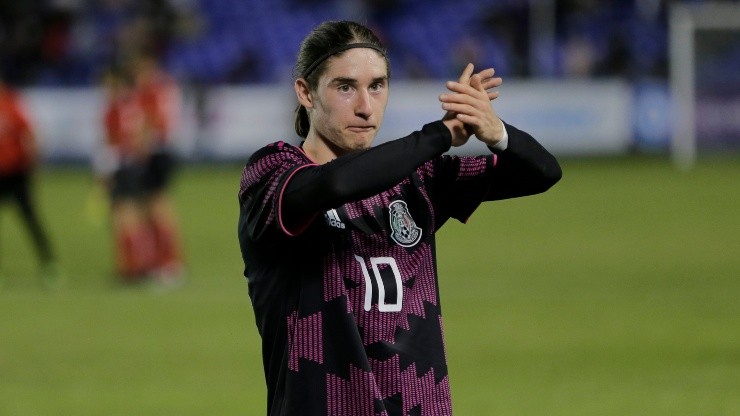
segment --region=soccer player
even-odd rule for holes
[[[386,51],[371,30],[355,22],[324,22],[303,40],[296,63],[294,87],[299,104],[296,115],[296,133],[304,139],[299,145],[278,141],[255,152],[245,166],[240,185],[238,235],[261,344],[268,393],[267,410],[268,415],[450,415],[451,408],[435,254],[435,232],[450,218],[465,222],[481,202],[535,194],[547,190],[562,177],[557,160],[526,132],[502,122],[489,102],[499,95],[491,89],[501,84],[490,68],[474,74],[470,64],[457,82],[447,82],[448,92],[439,96],[447,115],[402,138],[373,147],[372,142],[382,122],[389,91],[389,64]],[[480,156],[463,157],[444,155],[453,146],[460,146],[473,135],[491,150]]]
[[[32,239],[40,265],[40,274],[43,282],[47,287],[55,288],[63,284],[63,277],[56,262],[54,253],[45,230],[39,218],[33,198],[31,186],[38,156],[37,141],[27,115],[21,103],[20,96],[0,79],[0,202],[10,199],[17,205],[25,225]]]
[[[103,82],[107,95],[107,99],[103,117],[105,141],[94,161],[94,168],[98,182],[106,188],[109,194],[111,203],[111,217],[116,275],[125,283],[138,283],[148,278],[150,273],[156,266],[154,236],[146,219],[141,201],[144,193],[143,180],[147,158],[147,152],[143,143],[144,125],[144,112],[134,94],[131,79],[121,68],[111,68],[105,74]]]
[[[155,239],[155,246],[157,262],[154,278],[161,284],[180,284],[184,270],[179,225],[176,209],[169,193],[170,186],[175,166],[175,161],[172,147],[173,136],[181,106],[181,92],[178,84],[158,63],[154,56],[144,53],[134,60],[132,69],[135,82],[135,91],[138,101],[144,112],[144,122],[143,141],[148,155],[144,173],[143,184],[145,193],[142,202]]]
[[[109,189],[117,274],[125,283],[153,283],[159,286],[169,287],[181,284],[182,264],[178,225],[173,205],[167,192],[173,169],[173,158],[169,147],[179,105],[179,87],[157,64],[153,57],[143,55],[132,62],[128,72],[119,67],[110,69],[104,78],[107,95],[107,102],[103,118],[107,141],[98,154],[94,165],[98,178]]]

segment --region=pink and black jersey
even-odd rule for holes
[[[263,358],[268,390],[268,415],[374,416],[381,415],[451,415],[450,391],[445,353],[435,250],[435,233],[450,217],[464,222],[482,201],[514,196],[506,186],[496,189],[497,182],[507,174],[496,170],[507,154],[466,157],[443,155],[450,143],[449,133],[440,121],[390,145],[382,145],[345,159],[341,158],[321,166],[314,165],[300,148],[283,142],[274,143],[255,153],[244,169],[239,196],[241,207],[239,236],[256,322],[263,341]],[[514,142],[533,138],[507,125]],[[400,166],[405,151],[425,159]],[[297,224],[286,216],[314,212]],[[374,193],[375,186],[386,188]]]

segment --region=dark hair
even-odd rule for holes
[[[328,60],[326,59],[315,67],[311,68],[316,62],[333,49],[352,43],[368,43],[374,45],[381,51],[382,49],[390,77],[390,65],[387,55],[380,39],[368,28],[358,23],[350,21],[329,21],[323,23],[312,30],[304,39],[301,44],[294,68],[294,79],[302,78],[308,72],[305,78],[310,90],[315,90],[319,79],[326,69]],[[299,103],[295,111],[295,131],[301,137],[307,137],[310,126],[310,122],[306,108]],[[340,55],[344,52],[337,52],[336,55]]]

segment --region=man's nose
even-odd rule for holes
[[[355,114],[365,119],[369,118],[372,115],[373,111],[370,94],[368,91],[363,89],[359,91],[356,102],[355,107]]]

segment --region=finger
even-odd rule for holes
[[[485,79],[494,77],[495,71],[493,68],[487,68],[477,73],[482,77],[480,78]]]
[[[469,86],[466,86],[473,92],[469,93],[447,93],[439,95],[439,101],[445,104],[458,104],[476,108],[482,112],[487,111],[490,106],[490,101],[498,97],[498,92],[488,92],[476,90]]]
[[[453,112],[449,111],[447,111],[443,117],[442,120],[448,120],[453,119],[455,118],[455,114]]]
[[[503,81],[500,77],[494,78],[482,79],[482,88],[487,91],[489,101],[495,100],[499,95],[499,91],[490,91],[491,89],[499,87]]]
[[[485,89],[489,89],[494,88],[500,86],[503,82],[502,78],[498,77],[494,77],[496,78],[483,78],[482,80],[482,84],[484,88]]]
[[[488,68],[477,73],[480,77],[483,82],[485,83],[494,78],[495,70],[492,68]]]
[[[459,82],[463,84],[468,84],[471,76],[472,75],[474,70],[474,66],[472,63],[468,63],[462,73],[459,79]]]
[[[467,116],[474,117],[477,119],[481,117],[481,111],[475,107],[467,104],[461,103],[443,103],[441,107],[449,113],[447,114],[453,114],[456,118],[459,114],[463,114]]]
[[[468,114],[472,111],[473,106],[467,103],[459,102],[442,102],[442,108],[448,112],[454,113],[457,112],[462,112]]]
[[[463,113],[457,113],[456,118],[467,126],[471,127],[474,132],[481,126],[481,121],[477,116],[470,115]]]
[[[482,82],[480,74],[476,74],[471,77],[470,84],[470,86],[475,89],[481,91],[485,91],[485,90],[482,86]]]
[[[447,81],[446,86],[450,91],[461,94],[466,94],[474,97],[478,97],[481,95],[482,91],[478,89],[472,87],[468,84],[464,84],[452,81]]]
[[[444,104],[460,104],[469,106],[474,107],[478,107],[483,108],[484,106],[488,106],[489,99],[486,92],[485,95],[481,95],[482,93],[478,92],[479,96],[472,96],[468,94],[460,93],[454,93],[441,94],[438,100]]]

